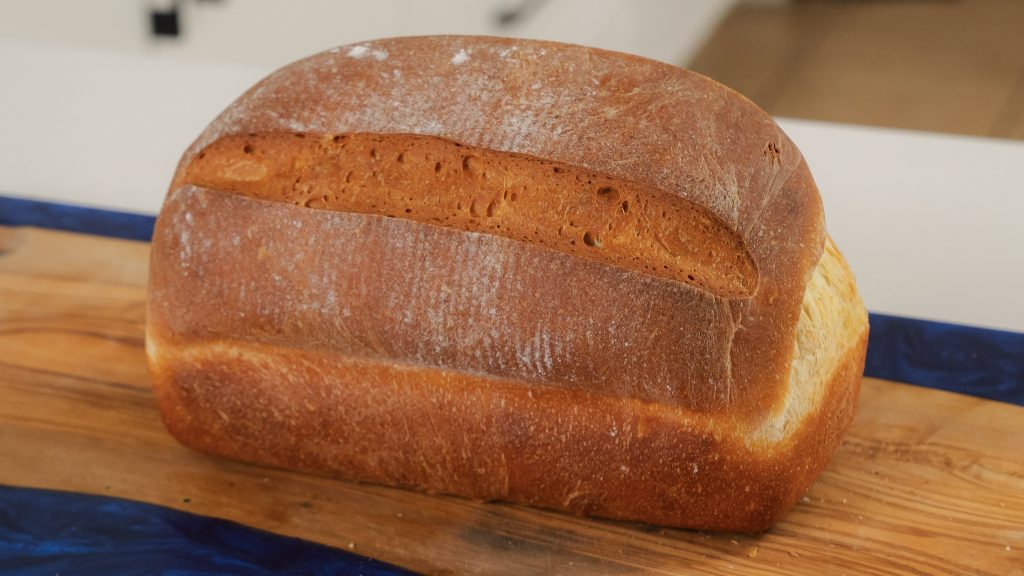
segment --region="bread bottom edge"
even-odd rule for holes
[[[750,446],[742,424],[667,406],[566,390],[542,388],[461,373],[389,364],[242,342],[198,344],[176,347],[149,334],[151,375],[165,425],[180,442],[199,451],[255,463],[340,478],[487,500],[498,500],[585,515],[692,529],[746,532],[762,531],[776,522],[808,488],[832,456],[855,411],[867,340],[866,328],[833,369],[819,406],[775,443]]]

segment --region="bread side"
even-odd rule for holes
[[[728,301],[689,286],[496,235],[468,232],[378,215],[319,210],[185,185],[170,195],[157,222],[150,273],[150,316],[169,336],[189,342],[236,339],[297,350],[319,351],[396,364],[407,364],[486,375],[532,386],[567,388],[681,406],[699,407],[709,396],[730,392],[726,365],[708,360],[720,356],[731,340],[730,325],[719,321],[729,314]]]
[[[157,228],[153,252],[155,275],[148,319],[147,352],[165,422],[181,442],[210,453],[341,477],[484,499],[500,499],[586,514],[705,529],[755,531],[769,526],[797,499],[825,465],[853,414],[866,342],[866,321],[848,269],[830,242],[814,272],[804,299],[806,310],[796,330],[805,342],[827,331],[836,346],[799,348],[781,411],[762,418],[729,418],[581,387],[560,387],[545,381],[500,378],[480,372],[448,369],[348,350],[338,336],[359,326],[345,302],[330,307],[330,294],[286,284],[282,290],[289,298],[253,296],[254,309],[236,309],[225,289],[234,266],[262,271],[249,281],[280,289],[285,268],[262,269],[266,262],[278,262],[285,247],[298,264],[315,254],[337,254],[352,237],[329,233],[348,217],[419,228],[429,226],[372,216],[314,210],[187,188],[173,194]],[[209,303],[202,311],[216,317],[218,308],[243,317],[245,329],[227,326],[215,317],[209,325],[222,331],[194,332],[178,297]],[[286,235],[263,224],[279,222],[286,231],[302,221],[301,229],[321,240],[309,243],[292,234],[293,243],[266,248],[266,240]],[[308,278],[311,267],[294,269],[292,280]],[[302,316],[319,301],[324,316]],[[371,339],[364,342],[367,352],[387,342]]]

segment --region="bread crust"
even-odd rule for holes
[[[758,270],[757,293],[751,298],[705,298],[697,288],[687,297],[704,300],[682,324],[699,333],[669,352],[687,352],[690,342],[706,333],[712,339],[692,367],[652,366],[643,370],[649,388],[673,389],[659,399],[696,409],[748,416],[767,414],[782,403],[792,357],[792,344],[805,284],[823,249],[824,227],[820,198],[801,155],[768,115],[737,93],[699,74],[639,57],[565,44],[484,37],[439,36],[381,40],[330,50],[282,68],[254,86],[219,116],[182,157],[171,190],[179,187],[192,160],[203,149],[224,136],[253,133],[341,134],[345,133],[412,134],[436,136],[471,146],[553,160],[676,194],[708,208],[740,235]],[[519,276],[538,294],[561,279],[529,276],[524,269]],[[654,332],[672,331],[675,316]],[[574,357],[570,362],[595,363],[599,358]],[[533,333],[507,336],[521,342]],[[512,252],[528,248],[524,242]]]
[[[314,210],[186,186],[169,196],[154,237],[147,343],[153,383],[168,428],[182,443],[203,451],[280,467],[485,500],[505,500],[590,515],[701,529],[751,531],[765,529],[786,511],[823,468],[853,415],[866,346],[866,323],[833,366],[814,405],[778,439],[755,441],[752,434],[765,419],[730,418],[591,386],[559,386],[559,378],[513,378],[394,359],[416,355],[393,347],[422,345],[418,295],[441,290],[409,289],[401,280],[414,260],[431,267],[453,259],[446,253],[415,252],[408,262],[393,260],[374,274],[330,276],[320,288],[317,273],[368,268],[346,258],[358,256],[375,262],[395,252],[380,253],[403,227],[422,229],[419,245],[447,247],[447,237],[467,234],[384,217]],[[618,298],[610,289],[647,282],[632,303],[661,289],[685,290],[675,283],[645,277],[594,263],[582,269],[572,256],[540,248],[524,266],[561,278],[557,265],[601,288],[585,294]],[[474,253],[483,259],[510,252],[507,239],[478,233]],[[391,295],[410,298],[403,307],[371,308],[360,305],[360,294],[373,303],[391,287]],[[469,277],[450,271],[413,271],[407,277],[456,280]],[[453,333],[452,353],[474,354],[466,336]],[[565,315],[580,316],[600,304],[584,299]],[[476,309],[451,315],[463,319],[490,317]],[[579,298],[548,294],[553,301],[572,302]],[[519,270],[504,259],[498,270]],[[364,313],[391,314],[404,322]],[[451,289],[461,295],[469,285]]]
[[[159,362],[154,384],[167,428],[183,444],[203,452],[276,467],[481,500],[507,501],[584,515],[703,530],[750,532],[766,530],[783,516],[814,481],[836,449],[856,410],[867,332],[848,349],[825,386],[827,400],[793,437],[769,450],[749,448],[743,439],[704,415],[674,411],[660,405],[590,395],[570,390],[534,390],[515,383],[466,374],[395,366],[320,353],[298,352],[246,343],[209,343],[181,348],[168,346]],[[268,365],[291,378],[267,377]]]
[[[521,382],[525,386],[561,387],[677,405],[695,405],[727,381],[727,366],[718,360],[730,340],[729,301],[676,282],[655,278],[494,235],[470,233],[394,218],[311,209],[186,186],[177,190],[164,205],[154,238],[150,288],[150,318],[167,337],[188,342],[237,338],[291,349],[333,352],[368,359],[484,374]]]
[[[281,467],[487,500],[505,500],[584,514],[701,529],[755,531],[766,528],[787,510],[823,468],[853,415],[866,346],[867,324],[845,263],[835,265],[848,310],[833,312],[856,320],[831,337],[843,340],[838,357],[822,358],[814,371],[823,381],[792,383],[794,360],[814,357],[794,344],[809,279],[820,270],[825,236],[820,200],[803,158],[769,117],[744,98],[697,74],[640,58],[562,44],[489,38],[429,37],[387,40],[336,49],[286,67],[258,84],[224,112],[183,156],[153,237],[146,352],[164,420],[177,439],[199,450]],[[219,140],[254,133],[314,135],[362,133],[430,135],[491,151],[546,159],[680,196],[711,211],[741,239],[758,272],[753,295],[721,294],[521,240],[378,215],[322,210],[188,185],[187,173],[198,153]],[[765,422],[782,423],[768,434]]]
[[[493,234],[661,278],[673,280],[732,299],[751,296],[756,289],[758,273],[740,238],[712,212],[679,196],[573,166],[511,153],[471,147],[434,136],[369,134],[310,135],[277,133],[224,136],[203,150],[186,169],[181,183],[273,201],[335,211],[389,216],[464,231]]]

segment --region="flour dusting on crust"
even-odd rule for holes
[[[717,314],[719,325],[734,334],[717,359],[721,371],[730,375],[723,383],[670,382],[667,374],[653,370],[651,387],[712,386],[721,406],[744,402],[759,410],[768,389],[769,404],[779,401],[786,385],[803,289],[820,254],[825,235],[819,198],[799,153],[768,115],[740,95],[698,74],[645,59],[575,46],[495,38],[433,37],[374,41],[324,52],[278,70],[241,97],[204,132],[182,159],[182,167],[203,147],[224,135],[253,132],[347,133],[358,132],[429,135],[499,151],[518,152],[648,184],[702,204],[734,227],[750,250],[760,274],[760,290],[752,299],[725,303],[730,312]],[[541,335],[521,344],[520,361],[542,370],[556,350]]]

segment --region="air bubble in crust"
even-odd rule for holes
[[[615,187],[609,186],[603,186],[597,189],[597,194],[598,196],[612,202],[616,201],[618,198],[618,191]]]

